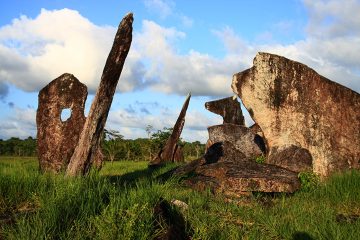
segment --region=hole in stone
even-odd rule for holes
[[[237,98],[241,105],[242,112],[245,119],[245,125],[248,127],[252,126],[255,122],[252,118],[250,113],[249,112],[245,107],[242,102],[242,101],[239,97]]]
[[[67,109],[63,109],[61,113],[61,120],[62,122],[66,122],[71,116],[71,112],[72,113],[70,108],[65,108]]]

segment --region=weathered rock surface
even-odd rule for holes
[[[293,192],[299,189],[300,183],[296,173],[274,165],[264,164],[259,164],[254,161],[249,159],[229,142],[219,142],[212,145],[203,157],[175,170],[174,175],[179,176],[193,176],[185,180],[186,184],[196,189],[201,190],[209,188],[214,192],[224,194],[230,196],[238,196],[246,192]]]
[[[98,88],[94,99],[92,103],[88,117],[85,122],[85,124],[78,143],[67,167],[67,175],[73,176],[76,175],[83,175],[88,173],[92,164],[96,162],[98,166],[100,161],[98,158],[102,156],[99,152],[101,138],[116,88],[124,64],[132,42],[132,32],[133,14],[129,12],[123,19],[119,25],[112,48],[109,54],[103,71],[99,88]]]
[[[173,128],[172,134],[170,136],[167,140],[165,146],[160,150],[158,154],[149,164],[149,166],[154,167],[161,165],[164,163],[169,162],[179,162],[184,160],[181,149],[179,145],[177,144],[179,140],[185,121],[186,112],[190,101],[191,95],[190,93],[189,93],[184,103],[181,111],[175,124]]]
[[[218,125],[208,127],[209,137],[209,141],[212,143],[222,142],[226,141],[232,143],[240,152],[244,153],[247,158],[255,158],[258,156],[265,154],[266,148],[262,138],[254,133],[247,127],[233,124],[224,124]]]
[[[262,129],[269,149],[291,144],[308,150],[312,156],[313,171],[318,174],[326,176],[335,171],[353,168],[359,168],[360,154],[360,95],[354,91],[329,80],[318,74],[313,70],[305,65],[276,55],[265,53],[258,53],[253,62],[253,67],[233,76],[232,89],[240,98],[254,120]]]
[[[87,96],[87,87],[71,74],[65,73],[51,82],[39,92],[38,99],[38,108],[36,117],[37,127],[37,146],[40,170],[44,172],[59,172],[66,169],[71,157],[78,142],[80,134],[83,128],[85,122],[84,109],[85,103]],[[63,122],[61,118],[62,109],[71,109],[71,114],[70,118]]]
[[[269,156],[266,160],[267,163],[277,165],[293,171],[298,172],[312,171],[312,157],[308,150],[294,145],[284,145],[279,147],[273,147],[270,151]]]
[[[244,126],[245,125],[244,118],[240,105],[240,103],[238,102],[236,97],[230,97],[221,99],[217,100],[211,101],[205,103],[205,107],[206,109],[223,117],[223,124],[228,123],[240,125]]]

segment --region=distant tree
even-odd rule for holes
[[[199,158],[199,155],[201,151],[204,151],[203,147],[203,143],[202,145],[199,141],[196,141],[191,144],[195,147],[194,148],[196,153],[196,158]]]
[[[164,127],[163,130],[159,130],[151,135],[152,144],[152,148],[154,151],[158,151],[162,149],[164,146],[167,140],[170,136],[172,132],[173,128],[168,128]]]
[[[102,148],[105,154],[109,161],[113,162],[116,157],[116,155],[120,153],[122,151],[124,151],[124,147],[125,145],[123,137],[118,131],[114,130],[109,130],[105,129],[104,132],[104,136],[105,134],[102,144]]]
[[[149,140],[154,129],[152,125],[147,125],[145,130],[146,130]]]

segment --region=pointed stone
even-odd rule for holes
[[[166,142],[165,146],[160,151],[156,157],[150,162],[149,166],[155,166],[160,165],[166,162],[176,162],[182,160],[184,158],[178,159],[174,157],[178,156],[182,156],[179,151],[180,151],[178,144],[179,139],[182,132],[183,127],[185,123],[185,119],[186,113],[189,103],[191,96],[191,94],[189,93],[183,105],[182,109],[174,126],[173,129],[172,133]]]
[[[119,78],[123,68],[124,63],[130,48],[132,39],[132,32],[133,14],[129,13],[124,17],[119,26],[115,37],[113,45],[106,62],[101,79],[100,85],[97,91],[90,110],[89,115],[86,121],[77,146],[71,159],[67,169],[67,175],[73,176],[76,175],[84,175],[88,172],[93,162],[100,162],[96,158],[100,156],[99,152],[102,133],[107,119],[108,114],[113,98]]]

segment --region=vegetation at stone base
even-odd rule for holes
[[[162,130],[158,130],[154,132],[149,128],[148,134],[149,138],[126,139],[116,130],[105,130],[104,139],[102,143],[102,150],[107,161],[120,161],[124,160],[141,161],[149,161],[157,154],[164,145],[167,139],[171,135],[172,128],[165,128]],[[0,139],[0,156],[37,156],[36,147],[36,139],[29,137],[26,139],[12,138],[5,140]],[[179,143],[183,150],[185,160],[193,160],[200,157],[205,152],[205,144],[201,144],[198,140],[192,143],[181,140]]]
[[[154,231],[153,207],[160,198],[181,200],[189,205],[188,210],[175,209],[183,214],[190,227],[186,231],[192,234],[192,239],[360,239],[360,172],[354,170],[341,175],[336,175],[310,191],[301,191],[291,195],[280,194],[272,195],[263,194],[250,196],[231,201],[207,192],[201,193],[182,186],[175,178],[165,182],[157,181],[156,177],[175,166],[173,163],[153,172],[147,168],[147,162],[122,161],[106,164],[100,172],[91,172],[90,176],[79,178],[69,178],[59,175],[39,174],[36,158],[19,159],[1,157],[0,162],[0,239],[152,239],[158,232]]]
[[[266,162],[266,157],[263,155],[256,157],[255,160],[256,163],[262,164]]]
[[[320,183],[320,180],[318,176],[312,172],[300,172],[298,175],[298,177],[300,181],[301,185],[301,189],[304,191],[308,191],[316,189]]]

